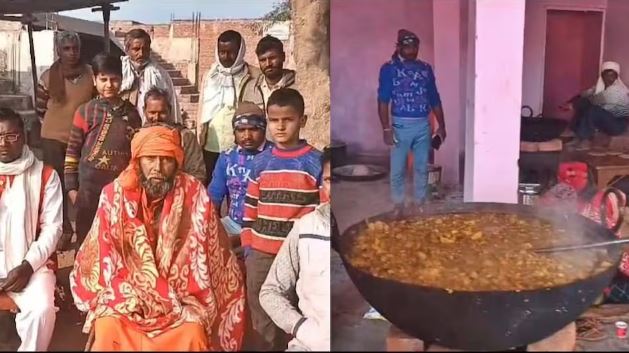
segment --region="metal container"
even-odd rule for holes
[[[428,187],[429,195],[434,197],[438,196],[439,191],[441,183],[442,175],[442,167],[438,165],[430,164],[428,166]]]
[[[526,205],[534,205],[538,199],[540,195],[541,189],[541,185],[532,183],[520,183],[518,190],[518,203]]]
[[[577,319],[586,311],[609,284],[615,275],[622,256],[622,247],[607,248],[604,258],[614,265],[603,271],[570,283],[553,287],[518,291],[450,291],[446,289],[405,283],[375,276],[352,265],[348,258],[359,236],[368,226],[367,220],[362,220],[348,228],[337,240],[338,251],[352,281],[365,299],[381,314],[394,325],[409,335],[427,342],[454,349],[493,351],[502,351],[516,347],[523,347],[551,335]],[[565,214],[561,211],[542,209],[522,205],[490,203],[472,203],[440,204],[436,203],[420,211],[412,211],[404,217],[412,219],[461,214],[496,213],[507,213],[549,221],[564,229],[577,231],[583,234],[587,242],[607,241],[617,239],[613,233],[599,224],[578,214]],[[369,222],[379,221],[391,222],[396,215],[391,212],[367,218]]]

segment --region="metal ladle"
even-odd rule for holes
[[[595,243],[566,246],[556,247],[552,247],[533,249],[533,252],[540,253],[549,253],[566,251],[575,250],[580,250],[584,249],[604,247],[611,246],[615,246],[623,244],[629,243],[629,238],[627,239],[622,239]]]

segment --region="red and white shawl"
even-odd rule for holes
[[[244,314],[245,296],[243,275],[231,250],[227,236],[217,219],[211,203],[202,184],[187,174],[177,173],[173,190],[164,199],[155,254],[151,248],[145,224],[138,216],[141,206],[141,188],[123,188],[118,178],[103,189],[99,203],[99,208],[90,232],[78,252],[70,278],[71,288],[75,303],[79,310],[88,312],[84,331],[88,333],[95,319],[108,316],[118,317],[150,337],[154,337],[185,322],[201,323],[207,332],[210,350],[235,351],[240,350],[244,329]]]

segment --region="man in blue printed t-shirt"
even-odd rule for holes
[[[267,121],[264,113],[256,104],[249,102],[240,102],[237,108],[232,122],[236,145],[220,154],[208,190],[209,195],[220,218],[220,211],[223,200],[227,197],[229,206],[228,215],[221,219],[226,232],[231,236],[236,237],[240,235],[244,208],[244,201],[254,158],[261,152],[272,147],[272,143],[266,140],[265,136]]]
[[[394,212],[398,217],[402,215],[404,209],[406,164],[409,151],[412,151],[414,158],[414,207],[421,207],[426,199],[428,179],[428,161],[432,137],[429,117],[431,112],[435,113],[439,126],[437,132],[442,142],[446,139],[446,134],[443,111],[432,68],[429,64],[417,59],[420,39],[412,32],[402,29],[398,33],[396,49],[390,61],[384,64],[380,69],[378,95],[378,112],[383,129],[384,142],[392,147],[391,153],[390,180],[391,196],[395,205]]]

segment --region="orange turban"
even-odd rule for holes
[[[121,174],[119,178],[124,188],[135,188],[139,185],[138,164],[139,157],[154,156],[172,157],[177,161],[179,168],[183,168],[184,156],[184,152],[181,143],[181,137],[179,131],[173,128],[162,126],[153,126],[140,129],[134,136],[131,142],[131,159],[128,166]]]

